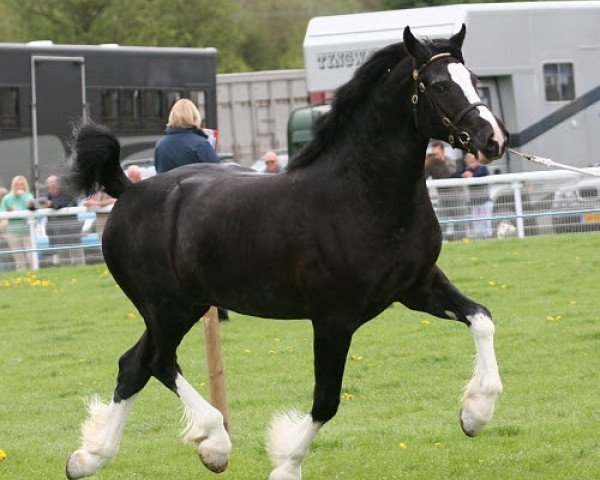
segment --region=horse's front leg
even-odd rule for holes
[[[473,376],[466,386],[462,400],[462,407],[460,415],[461,426],[465,434],[469,436],[475,436],[479,434],[485,425],[489,423],[493,416],[497,400],[503,389],[500,377],[494,349],[494,333],[495,329],[490,312],[483,306],[466,297],[456,289],[438,267],[435,267],[426,281],[410,292],[404,294],[399,300],[410,308],[416,310],[424,311],[441,318],[454,319],[462,322],[469,326],[474,338],[476,354],[475,368]]]
[[[324,423],[334,417],[339,406],[342,380],[347,355],[353,332],[347,327],[326,322],[313,321],[314,337],[314,354],[315,384],[313,406],[310,414],[304,415],[294,412],[277,415],[273,419],[268,433],[267,448],[275,467],[269,476],[269,480],[301,480],[301,465],[307,454],[312,441]]]
[[[482,310],[477,310],[473,313],[466,316],[474,337],[476,353],[476,363],[473,376],[465,388],[462,400],[462,409],[460,414],[461,426],[465,434],[469,436],[477,436],[486,424],[490,422],[493,416],[497,399],[503,388],[500,378],[495,355],[493,339],[495,328],[488,310],[482,307]]]

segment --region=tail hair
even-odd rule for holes
[[[62,177],[61,186],[75,195],[81,194],[90,195],[98,191],[103,190],[112,197],[117,198],[131,185],[131,181],[127,178],[120,165],[120,143],[112,131],[106,126],[90,121],[86,121],[74,127],[71,145],[71,154]]]

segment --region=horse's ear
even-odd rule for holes
[[[407,51],[412,57],[416,59],[418,64],[423,64],[429,60],[429,54],[427,48],[415,37],[411,31],[409,26],[406,26],[403,33],[403,38],[405,47]]]
[[[461,28],[459,32],[454,35],[449,39],[449,43],[453,46],[459,50],[461,49],[463,44],[466,32],[466,25],[463,23]]]

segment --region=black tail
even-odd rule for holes
[[[89,195],[101,189],[114,198],[118,198],[132,183],[124,173],[119,163],[120,153],[120,145],[118,140],[109,128],[92,122],[86,122],[75,129],[72,144],[72,154],[65,174],[62,180],[62,185],[72,193]]]

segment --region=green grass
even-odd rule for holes
[[[599,235],[447,244],[439,263],[460,289],[492,310],[497,325],[496,348],[505,389],[494,420],[478,438],[465,438],[458,425],[459,397],[472,369],[474,346],[469,331],[460,324],[409,311],[397,304],[356,333],[344,381],[344,395],[339,413],[318,435],[303,466],[304,480],[339,479],[579,479],[600,479],[600,324],[598,304],[600,272]],[[86,416],[84,401],[97,392],[107,401],[114,386],[117,358],[142,334],[142,321],[102,266],[40,270],[36,280],[15,274],[0,276],[0,445],[9,457],[0,464],[1,480],[64,479],[64,460],[78,445],[79,426]],[[234,447],[230,468],[218,479],[266,479],[271,467],[263,448],[265,430],[273,411],[293,407],[309,411],[312,392],[312,355],[310,322],[268,321],[232,314],[232,322],[221,324]],[[203,468],[192,448],[182,444],[179,436],[181,407],[173,394],[153,380],[137,399],[117,458],[94,478],[103,479],[201,479],[215,476]],[[207,397],[202,328],[194,328],[180,348],[180,363],[190,381]]]

